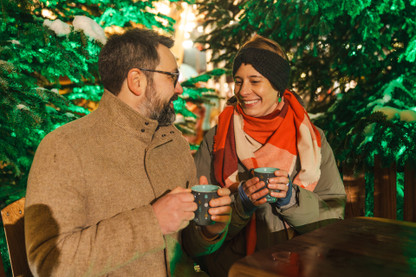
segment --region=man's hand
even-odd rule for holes
[[[211,219],[216,223],[212,225],[203,226],[202,230],[205,236],[209,238],[214,237],[223,232],[229,223],[231,219],[231,212],[232,210],[230,206],[231,202],[230,194],[230,190],[227,188],[220,188],[217,192],[220,198],[215,198],[210,200],[209,204],[211,208],[208,211],[211,216]],[[200,184],[208,184],[207,178],[204,176],[200,176]]]
[[[265,185],[264,181],[260,181],[258,177],[254,177],[242,183],[243,189],[248,198],[255,206],[259,206],[267,202],[267,198],[263,198],[270,192],[267,188],[262,189]]]
[[[186,189],[178,187],[173,190],[167,194],[156,201],[152,206],[153,209],[160,226],[161,230],[164,235],[175,233],[184,228],[188,225],[190,220],[194,219],[194,212],[197,208],[197,205],[194,201],[194,197],[192,194],[190,189]]]

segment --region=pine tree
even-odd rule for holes
[[[183,89],[183,93],[179,99],[174,102],[175,112],[181,115],[182,120],[178,120],[178,115],[175,125],[185,136],[196,136],[196,126],[197,115],[189,110],[186,103],[192,103],[200,106],[206,104],[215,106],[219,98],[219,96],[215,89],[204,86],[200,86],[201,83],[206,84],[211,79],[217,79],[228,72],[224,69],[217,68],[211,71],[205,72],[195,77],[189,79],[181,83]],[[198,150],[199,145],[190,143],[191,150]]]
[[[0,107],[0,162],[0,199],[1,207],[10,202],[24,196],[27,176],[37,145],[45,135],[61,125],[87,114],[94,109],[102,94],[103,89],[99,81],[97,62],[99,52],[106,39],[103,29],[107,27],[128,28],[140,26],[158,30],[166,35],[173,35],[175,20],[158,12],[153,5],[159,1],[132,1],[128,0],[114,1],[105,0],[59,1],[41,0],[37,1],[16,0],[2,2],[1,16],[0,81],[1,92]],[[179,113],[195,116],[186,109],[184,101],[210,101],[189,82],[189,98],[185,92],[185,99],[175,103]],[[182,130],[191,129],[182,123]],[[196,100],[199,96],[203,100]]]
[[[416,170],[416,0],[362,0],[344,1],[299,0],[293,1],[259,0],[215,0],[207,2],[197,0],[198,8],[206,19],[205,26],[208,32],[197,40],[213,53],[213,61],[217,64],[226,61],[226,68],[231,68],[231,63],[237,49],[254,34],[259,34],[279,42],[288,53],[292,69],[290,88],[302,96],[305,101],[307,110],[313,115],[314,122],[324,130],[340,166],[366,172],[366,215],[372,215],[373,203],[373,173],[374,155],[379,155],[385,168],[396,162],[399,171],[406,163]],[[397,174],[397,219],[403,218],[403,175]]]
[[[60,126],[85,115],[94,109],[102,94],[103,88],[99,81],[97,62],[99,52],[106,39],[103,29],[107,27],[115,27],[124,29],[134,27],[145,27],[158,30],[166,35],[173,35],[175,20],[158,12],[155,8],[155,0],[141,1],[121,0],[115,1],[103,0],[56,1],[50,0],[7,0],[1,1],[0,50],[0,188],[0,208],[25,195],[27,177],[36,148],[45,135]],[[209,101],[208,96],[204,95],[190,82],[188,86],[188,95],[184,101]],[[0,249],[7,266],[7,251],[2,233],[3,228],[0,228]],[[186,106],[182,104],[178,106],[179,112],[187,114]],[[182,124],[184,129],[187,124]]]
[[[315,120],[316,124],[324,129],[339,161],[358,167],[372,164],[373,154],[380,154],[386,165],[396,160],[401,164],[412,161],[416,155],[415,141],[416,119],[416,0],[370,0],[336,1],[301,0],[291,1],[259,0],[246,0],[232,1],[215,0],[213,1],[197,1],[198,9],[206,18],[204,25],[209,32],[200,37],[198,41],[213,52],[213,61],[218,64],[224,60],[228,69],[238,48],[254,34],[259,34],[279,42],[288,53],[292,69],[290,87],[304,98],[309,112],[320,116]]]

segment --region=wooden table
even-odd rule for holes
[[[363,276],[391,277],[406,276],[416,276],[416,223],[381,218],[357,217],[340,221],[274,246],[266,250],[259,251],[236,262],[230,269],[228,277],[245,277],[252,276],[258,277],[281,276],[314,276],[327,277],[352,276],[356,277]]]

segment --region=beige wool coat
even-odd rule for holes
[[[97,110],[86,116],[63,126],[47,135],[38,147],[29,176],[26,199],[25,214],[25,236],[28,259],[31,270],[35,276],[148,276],[191,276],[196,274],[193,269],[193,263],[189,257],[212,252],[218,248],[224,237],[211,241],[204,240],[199,229],[192,223],[182,232],[167,236],[162,235],[151,205],[156,199],[177,186],[188,187],[197,183],[196,172],[188,144],[175,127],[171,126],[158,128],[157,122],[143,117],[109,92],[105,92]],[[184,253],[184,248],[188,251],[189,256]]]

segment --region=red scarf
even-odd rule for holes
[[[283,97],[283,101],[279,104],[276,111],[269,115],[258,118],[246,115],[238,104],[226,107],[219,117],[217,130],[214,140],[214,174],[220,185],[234,189],[240,181],[237,177],[239,160],[248,169],[259,167],[274,167],[287,170],[290,175],[296,166],[296,159],[300,158],[301,169],[295,177],[293,183],[306,189],[313,191],[320,177],[321,148],[321,138],[317,129],[310,120],[305,109],[291,92],[286,90]],[[254,215],[246,231],[247,239],[247,255],[252,254],[255,248],[256,238],[255,220]]]

